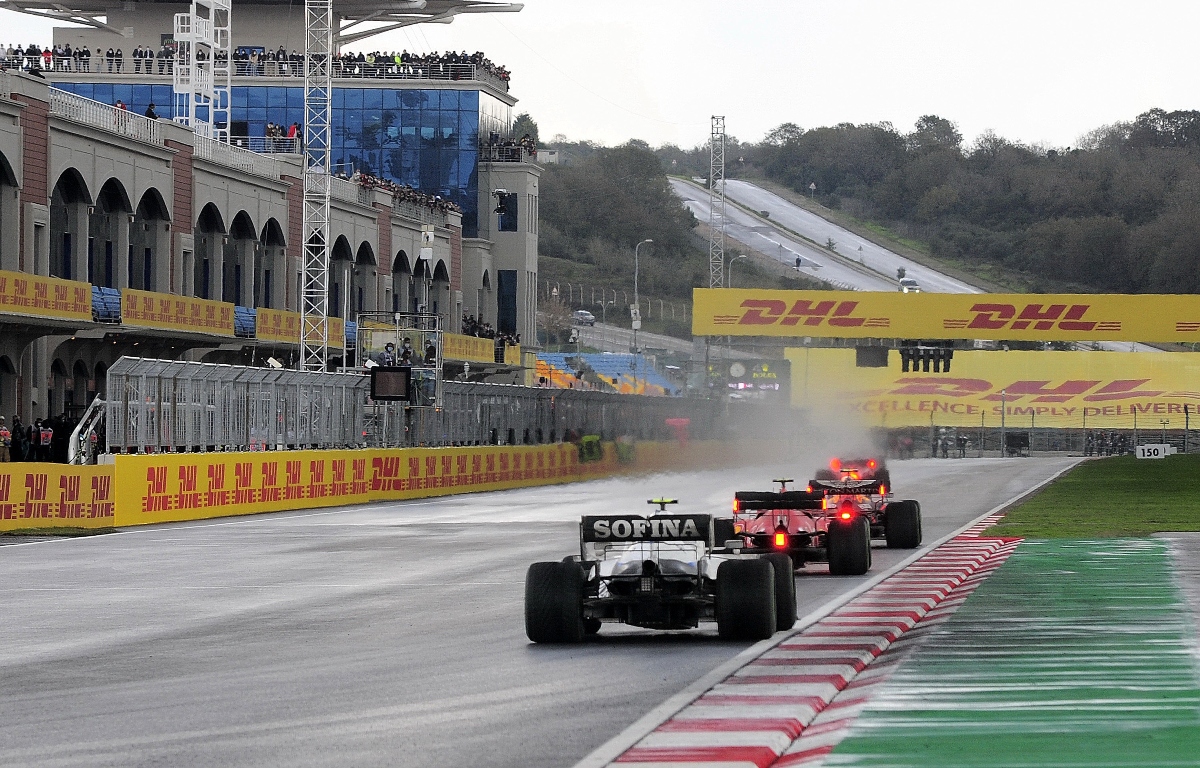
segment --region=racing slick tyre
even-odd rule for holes
[[[830,575],[861,575],[866,573],[871,567],[870,534],[869,523],[865,517],[857,516],[849,521],[830,521],[827,534],[827,552]]]
[[[525,586],[525,620],[526,634],[531,641],[541,643],[568,643],[581,641],[585,633],[585,624],[583,614],[583,601],[585,581],[583,572],[578,564],[567,562],[539,562],[531,565],[528,569]]]
[[[588,635],[594,635],[600,631],[602,624],[600,619],[592,617],[588,617],[584,619],[584,632]]]
[[[917,548],[922,543],[922,529],[919,503],[915,499],[889,503],[884,510],[885,536],[888,548],[911,549]]]
[[[765,554],[762,559],[766,560],[771,563],[774,571],[774,585],[776,612],[776,630],[781,631],[791,629],[797,619],[795,572],[795,566],[790,556],[782,553]]]
[[[737,538],[733,520],[726,518],[714,518],[713,522],[714,526],[714,541],[717,548],[724,547],[724,542],[732,539]]]
[[[775,578],[773,566],[769,561],[760,559],[723,561],[718,568],[715,610],[719,636],[724,640],[760,640],[770,638],[776,630]]]

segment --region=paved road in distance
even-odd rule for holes
[[[430,500],[153,527],[102,536],[0,547],[0,644],[6,649],[0,664],[0,765],[107,766],[568,766],[747,645],[718,641],[710,624],[699,631],[665,634],[607,625],[596,640],[572,647],[534,647],[523,637],[523,576],[530,561],[560,558],[576,549],[579,514],[646,510],[645,498],[678,494],[682,509],[727,512],[734,489],[767,488],[778,473],[807,474],[819,459],[798,457],[793,464],[716,472],[682,473]],[[919,460],[894,463],[892,476],[904,495],[921,499],[929,542],[1070,463],[1067,458],[996,460]],[[862,578],[830,578],[819,566],[798,578],[801,615],[860,583]],[[881,570],[908,554],[877,549],[874,568]]]

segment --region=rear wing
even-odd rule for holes
[[[808,486],[814,493],[822,495],[883,495],[885,484],[880,480],[850,480],[838,481],[813,479]]]
[[[804,491],[763,492],[757,491],[740,491],[735,493],[735,511],[777,510],[782,509],[788,510],[821,509],[823,505],[824,493],[817,491],[812,492]]]
[[[580,525],[581,542],[585,544],[697,541],[706,543],[711,549],[713,531],[712,516],[707,514],[660,514],[652,516],[617,515],[583,516]]]

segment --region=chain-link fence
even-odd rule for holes
[[[675,438],[684,418],[689,438],[702,439],[720,436],[722,405],[712,401],[445,381],[443,408],[407,408],[401,403],[377,403],[369,400],[369,377],[358,373],[322,373],[125,357],[109,368],[104,431],[109,452],[136,452],[463,445],[548,443],[594,433],[607,440],[621,436],[644,440]]]

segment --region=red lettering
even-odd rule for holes
[[[859,302],[848,301],[840,303],[838,307],[829,321],[829,325],[837,327],[857,327],[863,325],[865,318],[853,318],[848,316],[854,311]]]
[[[1090,389],[1101,382],[1097,381],[1070,380],[1053,389],[1047,389],[1048,381],[1018,381],[1005,388],[1005,394],[994,393],[983,398],[984,400],[1014,402],[1026,396],[1035,395],[1033,402],[1066,402]]]
[[[1072,305],[1066,314],[1064,321],[1059,323],[1059,329],[1069,331],[1093,331],[1096,325],[1096,322],[1078,322],[1090,308],[1090,305]]]
[[[1119,380],[1111,382],[1090,395],[1083,397],[1085,401],[1092,402],[1153,397],[1162,395],[1163,391],[1138,390],[1139,387],[1149,382],[1148,378],[1140,380]]]
[[[774,324],[786,310],[786,303],[781,300],[757,300],[750,299],[743,301],[741,306],[747,310],[738,324],[754,324],[761,325]],[[769,316],[763,316],[765,311]]]
[[[972,328],[995,330],[1003,328],[1015,315],[1016,311],[1014,306],[1005,304],[998,304],[978,303],[972,306],[971,311],[977,313],[975,317],[967,327]]]
[[[911,395],[957,397],[969,397],[992,389],[991,383],[983,380],[975,379],[953,379],[902,378],[896,381],[900,387],[891,391],[890,395]]]
[[[779,323],[784,326],[794,326],[804,317],[804,324],[810,326],[818,326],[838,302],[832,301],[820,301],[815,303],[809,300],[799,300],[793,306],[786,317]],[[843,302],[847,303],[856,304],[852,302]]]
[[[1023,330],[1029,327],[1032,321],[1036,321],[1033,326],[1037,330],[1049,330],[1054,326],[1054,321],[1058,319],[1066,308],[1066,305],[1057,304],[1051,305],[1043,311],[1043,304],[1028,304],[1023,310],[1018,319],[1012,323],[1011,328],[1015,330]]]

